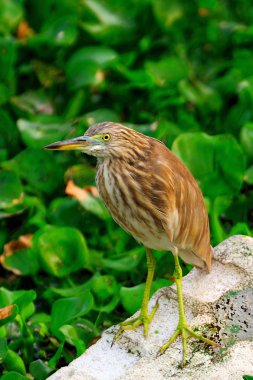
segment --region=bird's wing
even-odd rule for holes
[[[178,249],[182,257],[185,261],[197,266],[201,266],[205,263],[210,270],[212,249],[210,245],[210,233],[208,215],[202,194],[196,181],[182,162],[168,149],[163,145],[157,142],[153,147],[153,159],[151,163],[154,175],[153,182],[153,199],[158,198],[157,207],[166,217],[163,221],[163,225],[169,237],[173,243]]]

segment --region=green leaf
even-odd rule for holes
[[[103,258],[101,262],[103,267],[110,270],[111,269],[115,270],[119,272],[127,272],[132,270],[138,266],[144,255],[144,248],[142,247],[137,247],[128,252],[115,256],[117,257],[107,258]]]
[[[7,344],[6,339],[2,338],[0,338],[0,364],[2,364],[6,356],[8,351],[8,347]]]
[[[23,17],[23,9],[22,5],[18,1],[12,0],[0,0],[0,21],[1,19],[0,28],[0,32],[4,34],[8,34],[14,30],[15,30],[18,24],[21,20]]]
[[[236,223],[231,229],[229,235],[232,236],[237,235],[241,235],[252,236],[252,234],[248,224],[244,223]]]
[[[241,188],[245,169],[245,158],[239,145],[233,136],[229,135],[225,135],[209,136],[203,133],[185,133],[176,138],[172,146],[172,150],[186,165],[194,176],[199,182],[202,189],[205,195],[213,199],[221,195],[229,195],[237,194]]]
[[[93,37],[98,40],[109,45],[115,45],[131,39],[134,29],[134,25],[133,21],[126,17],[121,16],[119,12],[115,12],[110,8],[110,4],[105,5],[100,2],[96,0],[85,0],[84,3],[87,10],[86,12],[91,14],[90,20],[83,22],[81,25],[84,29],[87,32]],[[90,21],[95,18],[97,19],[92,21]]]
[[[22,375],[19,373],[15,371],[11,371],[5,374],[1,377],[1,380],[27,380],[27,377]]]
[[[241,130],[240,138],[242,146],[247,156],[252,163],[253,159],[253,123],[246,123]]]
[[[18,306],[20,314],[25,321],[28,318],[33,314],[35,309],[33,301],[36,299],[36,292],[33,290],[21,290],[11,291],[1,286],[0,291],[0,305],[5,306],[7,306],[15,304]]]
[[[186,78],[188,75],[188,69],[186,64],[182,60],[175,56],[169,56],[158,61],[150,61],[146,62],[146,70],[153,80],[154,83],[159,86],[169,86],[169,85],[173,86],[177,84],[180,80]]]
[[[6,111],[2,110],[0,110],[0,148],[2,148],[6,149],[6,156],[8,156],[11,154],[15,153],[18,148],[19,136],[18,130],[14,122]]]
[[[249,167],[246,171],[244,177],[245,182],[251,185],[253,184],[253,165]]]
[[[140,309],[143,297],[145,286],[146,285],[143,283],[136,286],[130,288],[124,287],[123,286],[120,290],[120,299],[123,306],[128,313],[131,314],[135,313],[136,311]],[[151,295],[157,291],[159,289],[165,286],[168,286],[169,282],[168,280],[160,279],[156,281],[153,281],[151,288]]]
[[[32,121],[27,120],[23,119],[18,119],[17,124],[18,128],[21,134],[21,137],[26,146],[32,148],[42,148],[46,145],[50,144],[53,141],[57,141],[63,139],[66,135],[70,128],[70,124],[61,122],[55,123],[44,123],[36,120]]]
[[[53,372],[53,369],[51,368],[42,361],[43,360],[38,359],[30,363],[29,370],[29,371],[33,377],[37,380],[45,380],[48,376],[49,374]]]
[[[243,380],[253,380],[253,376],[249,375],[244,375],[243,378]]]
[[[20,356],[15,352],[9,349],[4,359],[3,364],[6,371],[15,371],[19,373],[20,374],[25,375],[26,373],[25,365],[24,362]]]
[[[164,0],[152,0],[151,3],[153,8],[154,14],[158,21],[162,26],[163,28],[167,29],[171,27],[175,22],[183,17],[184,13],[184,9],[182,3],[178,0],[162,1]]]
[[[36,274],[39,269],[39,265],[37,256],[35,255],[33,250],[29,249],[18,249],[20,250],[16,250],[11,254],[3,256],[2,260],[2,264],[4,268],[13,272],[17,275],[23,275],[23,276]]]
[[[63,277],[69,274],[77,271],[83,268],[89,268],[89,264],[90,260],[88,251],[85,240],[80,231],[74,228],[68,227],[45,226],[35,233],[33,240],[33,249],[38,256],[42,269],[48,273],[57,277]]]
[[[14,65],[16,61],[17,53],[17,44],[14,38],[8,37],[10,38],[4,38],[0,36],[0,52],[1,50],[0,59],[0,68],[1,66],[0,75],[0,105],[6,103],[9,99],[15,92],[16,86],[16,73],[14,69]],[[0,0],[4,1],[8,4],[8,0]],[[0,4],[0,10],[1,8],[1,2]],[[1,20],[1,15],[0,18]]]
[[[41,35],[45,40],[50,42],[50,44],[54,44],[57,46],[65,46],[67,47],[73,45],[78,35],[77,22],[77,17],[72,15],[57,16],[57,13],[54,17],[50,17],[46,23],[43,26],[42,34]]]
[[[118,54],[113,50],[102,46],[100,47],[89,46],[78,50],[72,55],[67,63],[66,68],[66,73],[69,85],[71,89],[75,89],[80,88],[84,86],[91,85],[99,85],[104,82],[105,76],[105,70],[109,68],[116,59]]]
[[[12,161],[14,165],[18,168],[16,169],[22,180],[26,181],[29,185],[34,193],[41,193],[50,194],[54,191],[60,186],[63,181],[63,168],[55,162],[52,152],[37,149],[27,148],[19,153]]]
[[[101,301],[104,301],[118,292],[119,288],[118,284],[116,280],[113,276],[107,275],[102,275],[104,276],[99,276],[93,279],[92,283],[91,284],[91,288],[90,288],[95,297]]]
[[[25,114],[31,115],[35,115],[39,113],[41,114],[50,115],[54,114],[55,110],[52,100],[48,97],[44,91],[28,91],[18,96],[14,96],[11,98],[11,102],[17,109]],[[38,138],[39,133],[38,126],[35,122],[33,123],[26,120],[22,120],[21,118],[18,122],[19,128],[21,132],[24,136],[24,141],[28,140],[29,142],[29,134],[32,135],[35,139]],[[27,136],[24,134],[28,134]]]
[[[96,273],[87,281],[81,285],[75,286],[68,288],[55,288],[51,287],[47,292],[48,295],[48,292],[58,295],[59,295],[62,297],[72,297],[82,293],[87,290],[90,290],[90,288],[92,285],[92,283],[96,277],[100,276],[98,275],[100,274]]]
[[[76,347],[77,352],[77,356],[79,356],[85,351],[86,347],[84,342],[79,335],[78,330],[74,326],[70,325],[63,325],[59,330],[64,336],[67,342],[68,343]]]
[[[84,212],[77,200],[68,198],[55,198],[52,202],[49,207],[48,214],[49,221],[54,225],[61,226],[66,226],[78,228],[80,229],[84,217]]]
[[[6,209],[22,203],[23,199],[23,195],[22,186],[20,181],[16,174],[10,171],[0,171],[0,209]]]
[[[94,186],[95,184],[95,179],[96,171],[94,167],[89,166],[86,164],[77,164],[79,165],[70,166],[66,172],[65,175],[65,180],[72,180],[76,185],[80,187],[89,186]]]
[[[92,309],[93,305],[93,297],[89,291],[82,292],[78,297],[73,297],[56,300],[53,304],[51,315],[51,328],[53,333],[57,335],[60,328],[64,325],[69,324],[77,318],[86,314]]]

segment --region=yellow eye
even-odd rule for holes
[[[102,137],[103,140],[105,141],[109,141],[111,137],[109,134],[104,134]]]

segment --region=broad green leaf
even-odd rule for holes
[[[6,149],[6,156],[8,156],[16,152],[18,148],[19,136],[18,130],[14,122],[10,116],[6,111],[2,110],[0,110],[0,148],[2,148]],[[0,161],[2,161],[1,158]]]
[[[51,328],[54,334],[58,333],[60,327],[64,325],[69,324],[77,318],[82,316],[88,313],[91,309],[93,305],[93,297],[89,291],[85,291],[77,297],[73,297],[56,300],[53,304],[51,315]]]
[[[253,159],[253,123],[246,123],[241,130],[240,138],[242,146],[244,150],[247,155],[248,158],[252,163]]]
[[[56,141],[63,139],[66,135],[70,128],[70,124],[66,123],[44,123],[35,120],[31,121],[23,119],[18,119],[17,124],[18,128],[21,134],[21,137],[26,146],[32,148],[43,148],[44,146]]]
[[[107,301],[100,301],[95,302],[93,309],[101,313],[112,313],[120,302],[120,298],[119,294],[116,293],[116,294],[111,297],[112,298],[105,300]]]
[[[1,377],[1,380],[27,380],[27,377],[22,375],[19,373],[15,371],[11,371],[5,374]]]
[[[11,271],[17,275],[27,276],[28,275],[33,275],[37,273],[39,269],[39,266],[38,259],[33,250],[29,249],[18,249],[20,250],[16,250],[10,254],[3,256],[2,263],[3,267],[8,270]]]
[[[91,284],[91,288],[90,288],[94,296],[100,301],[104,301],[118,292],[119,288],[118,284],[116,280],[113,276],[108,275],[105,275],[94,278]]]
[[[245,169],[245,158],[239,145],[233,136],[229,135],[225,135],[209,136],[203,133],[186,133],[179,136],[174,142],[172,146],[172,150],[186,165],[194,176],[199,182],[204,194],[212,199],[222,195],[229,195],[237,194],[241,188]],[[231,171],[231,166],[234,169]]]
[[[0,74],[0,105],[6,103],[9,99],[15,92],[16,88],[16,73],[14,69],[14,65],[16,61],[17,55],[17,43],[14,38],[8,37],[5,38],[0,36],[0,52],[1,50],[0,59],[0,68],[1,66]],[[0,0],[6,3],[10,0]],[[0,4],[0,12],[1,10],[1,2]],[[1,15],[0,18],[1,21]]]
[[[168,1],[158,0],[152,0],[151,3],[153,8],[154,14],[158,21],[162,26],[163,28],[167,29],[171,27],[176,21],[182,18],[184,14],[184,10],[183,5],[180,0],[172,0]]]
[[[86,347],[85,343],[84,342],[79,336],[78,331],[74,326],[70,325],[64,325],[60,327],[59,331],[63,334],[65,338],[67,343],[71,344],[71,345],[76,347],[77,353],[78,357],[79,356],[85,351]]]
[[[13,207],[13,206],[21,204],[23,200],[23,194],[21,182],[15,173],[10,171],[0,171],[0,209],[5,209]]]
[[[218,92],[211,87],[199,81],[195,81],[193,84],[186,80],[181,80],[179,84],[180,91],[186,101],[188,101],[193,104],[197,107],[204,113],[208,111],[217,111],[221,109],[222,104],[222,100]]]
[[[46,94],[44,91],[28,91],[18,96],[14,96],[11,98],[11,102],[17,109],[25,114],[31,115],[35,115],[38,113],[49,115],[52,115],[55,111],[54,105],[52,101]],[[23,137],[24,141],[29,140],[29,138],[30,134],[36,138],[39,134],[38,125],[27,120],[19,119],[18,124],[20,130],[24,136]],[[42,129],[41,133],[44,131]],[[28,134],[29,136],[26,136]]]
[[[67,47],[73,45],[78,35],[77,22],[77,17],[70,15],[59,16],[55,15],[54,17],[50,17],[47,22],[43,25],[42,35],[45,39],[50,41],[50,44],[53,44],[57,46],[65,46]]]
[[[90,46],[84,47],[76,51],[71,57],[68,64],[72,63],[79,63],[88,61],[92,61],[98,65],[98,67],[102,67],[109,63],[113,61],[117,58],[117,52],[114,50],[107,47],[100,45],[102,46]]]
[[[48,211],[48,217],[51,224],[59,226],[65,226],[79,228],[81,227],[85,212],[77,200],[64,197],[66,198],[55,198],[50,205]]]
[[[159,61],[146,61],[146,70],[153,80],[154,83],[159,86],[168,86],[172,85],[173,86],[177,84],[180,80],[186,78],[188,75],[188,69],[186,64],[182,60],[175,56],[169,56],[164,58]]]
[[[33,377],[37,380],[45,380],[48,376],[53,370],[52,368],[51,368],[47,365],[41,360],[39,359],[36,360],[30,363],[29,370],[29,371]]]
[[[244,223],[238,223],[234,225],[230,231],[229,235],[232,236],[237,235],[241,235],[252,236],[252,233],[250,229],[248,224]]]
[[[49,290],[50,292],[54,294],[59,295],[62,297],[72,297],[82,293],[85,291],[90,290],[91,287],[94,280],[95,279],[99,276],[101,276],[97,273],[96,273],[87,281],[81,285],[75,286],[68,288],[54,288],[52,286]]]
[[[244,177],[245,182],[251,185],[253,184],[253,165],[249,167],[246,171]]]
[[[12,32],[17,27],[23,16],[23,10],[22,3],[19,2],[14,0],[0,0],[0,21],[1,19],[0,28],[0,32],[4,34],[8,34]]]
[[[95,178],[96,172],[95,168],[88,165],[82,164],[77,164],[79,165],[70,166],[66,172],[65,175],[65,181],[72,180],[76,185],[80,187],[89,186],[94,186],[95,184]]]
[[[106,120],[114,122],[119,122],[119,116],[113,110],[105,108],[101,108],[87,113],[83,116],[80,119],[81,124],[85,123],[85,128],[87,128],[92,125],[98,123],[106,121]],[[83,130],[84,134],[85,130]]]
[[[123,254],[117,255],[116,257],[108,258],[104,258],[102,259],[102,263],[103,267],[110,270],[112,269],[119,272],[127,272],[136,268],[142,259],[144,255],[144,248],[142,247],[137,247]]]
[[[89,268],[89,261],[90,259],[89,254],[84,237],[79,230],[69,227],[45,226],[36,232],[33,239],[33,249],[38,256],[40,263],[42,269],[53,276],[59,277],[63,277],[69,274],[77,271],[83,268]]]
[[[24,320],[28,318],[33,314],[35,309],[33,301],[36,299],[36,292],[33,290],[21,290],[11,291],[1,286],[0,291],[0,305],[5,306],[16,304],[19,308],[19,312]]]
[[[27,148],[19,153],[16,157],[13,158],[12,162],[16,167],[17,172],[20,176],[22,180],[26,181],[31,188],[33,193],[39,193],[50,194],[56,190],[62,184],[63,180],[63,169],[54,159],[53,152],[45,151],[41,149],[37,149]]]
[[[140,309],[143,297],[145,287],[145,283],[143,283],[130,288],[129,288],[122,286],[120,290],[120,299],[123,306],[128,313],[131,314],[135,313],[138,309]],[[151,295],[157,291],[159,289],[170,284],[168,280],[160,279],[159,280],[153,281],[151,288]]]
[[[124,17],[117,13],[110,8],[110,4],[103,4],[96,0],[84,0],[83,3],[87,9],[86,13],[90,13],[92,16],[91,18],[81,24],[85,31],[91,35],[92,37],[110,45],[116,45],[132,38],[132,34],[135,26],[132,19],[131,21],[128,17]],[[97,19],[92,21],[90,21],[95,18]]]
[[[81,206],[87,211],[93,214],[103,220],[106,220],[111,217],[103,202],[101,198],[95,197],[92,195],[88,193],[86,197],[83,199],[79,201]]]
[[[40,197],[25,196],[24,200],[24,204],[29,210],[29,217],[26,223],[27,228],[31,231],[40,228],[46,224],[46,213],[47,211],[45,206]]]
[[[6,339],[2,338],[0,338],[0,364],[4,362],[3,361],[5,358],[7,354],[8,350],[8,348],[7,344]]]
[[[13,371],[17,372],[22,375],[25,375],[26,373],[25,365],[24,362],[20,356],[15,352],[9,349],[4,359],[3,363],[5,370],[9,371]]]

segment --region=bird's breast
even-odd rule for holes
[[[163,227],[161,219],[156,216],[152,210],[152,208],[144,194],[140,190],[137,184],[129,173],[124,173],[118,168],[113,168],[104,164],[97,167],[96,184],[100,195],[115,221],[127,232],[133,236],[136,240],[142,243],[147,247],[159,250],[172,249],[172,244]]]

